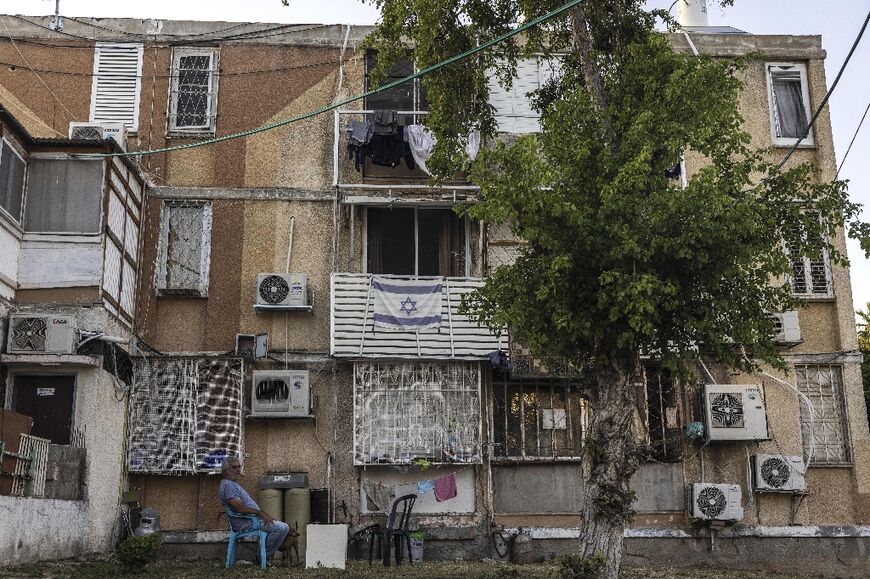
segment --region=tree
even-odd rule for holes
[[[864,311],[860,310],[856,312],[860,322],[857,324],[859,349],[863,355],[863,359],[861,367],[862,375],[862,379],[865,401],[865,405],[870,417],[870,303],[868,303]]]
[[[733,368],[751,371],[759,360],[784,367],[771,338],[774,328],[769,314],[796,306],[787,278],[792,267],[781,243],[802,255],[817,255],[825,248],[835,264],[845,262],[832,243],[847,220],[857,233],[867,231],[857,222],[858,206],[848,201],[843,182],[819,183],[815,166],[804,164],[777,170],[772,152],[752,150],[738,111],[741,72],[752,61],[714,59],[673,52],[669,39],[653,29],[656,19],[670,20],[665,12],[644,10],[641,0],[615,0],[575,4],[567,13],[515,39],[424,76],[431,113],[425,122],[439,141],[429,166],[444,177],[462,166],[462,134],[479,127],[492,145],[468,168],[471,181],[480,186],[480,200],[468,213],[488,223],[505,223],[525,244],[515,264],[497,268],[465,305],[481,323],[494,327],[510,326],[513,336],[543,360],[566,359],[577,372],[591,411],[583,458],[585,491],[580,556],[590,558],[600,553],[608,559],[607,578],[619,575],[624,527],[633,515],[629,480],[645,454],[632,431],[632,418],[638,405],[633,385],[642,354],[653,354],[674,371],[688,375],[702,355]],[[368,40],[383,71],[412,46],[418,68],[427,67],[484,42],[563,4],[564,0],[373,0],[383,18]],[[513,139],[493,139],[496,127],[487,96],[488,70],[508,84],[520,56],[564,54],[562,74],[533,95],[541,118],[542,132]],[[707,160],[684,188],[665,176],[688,150]]]

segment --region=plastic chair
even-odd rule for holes
[[[396,499],[393,503],[386,528],[377,523],[368,526],[355,533],[359,535],[365,533],[371,534],[369,545],[369,564],[371,565],[373,558],[373,553],[375,538],[379,544],[379,551],[382,556],[384,566],[390,566],[390,557],[391,542],[394,543],[396,565],[401,564],[402,556],[402,537],[404,537],[407,548],[409,564],[413,565],[411,554],[411,545],[408,526],[413,507],[417,498],[417,494],[408,494]]]
[[[266,554],[266,541],[268,533],[263,529],[261,519],[255,515],[246,515],[237,513],[228,505],[224,505],[229,527],[229,538],[226,559],[226,568],[231,568],[235,561],[237,544],[240,539],[251,536],[259,536],[259,556],[261,568],[265,569],[267,565]],[[246,519],[252,521],[252,528],[242,531],[235,531],[232,526],[232,519]]]

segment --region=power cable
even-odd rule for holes
[[[398,80],[394,81],[375,89],[362,93],[303,114],[248,130],[238,132],[211,139],[156,149],[116,153],[84,154],[77,157],[84,158],[131,157],[136,157],[161,153],[166,153],[205,146],[256,134],[311,118],[373,95],[393,88],[399,85],[421,77],[459,61],[519,34],[532,27],[552,19],[576,5],[580,4],[584,0],[571,0],[555,10],[529,21],[518,27],[498,37]]]
[[[838,168],[835,176],[835,180],[837,179],[842,168],[845,163],[848,156],[861,128],[870,108],[870,101],[868,104],[861,119],[849,144],[842,160]]]
[[[826,105],[830,97],[833,93],[844,71],[861,40],[870,20],[870,12],[869,10],[863,24],[855,40],[834,81],[824,98],[799,139],[794,144],[782,160],[772,172],[771,176],[779,171],[790,158],[799,146],[802,141],[807,137],[812,127]]]

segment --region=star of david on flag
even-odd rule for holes
[[[373,318],[375,326],[402,329],[436,328],[440,326],[442,305],[442,282],[430,280],[410,280],[374,277],[372,281],[372,290],[374,297],[374,311]]]

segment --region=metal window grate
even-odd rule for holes
[[[165,203],[161,234],[161,267],[158,287],[163,294],[207,295],[211,237],[211,206],[206,203],[191,202],[187,203],[174,201]]]
[[[797,385],[800,392],[807,396],[814,409],[813,422],[810,421],[810,411],[803,402],[800,407],[801,427],[805,460],[809,458],[810,449],[814,442],[812,463],[842,463],[850,460],[846,431],[841,368],[837,366],[821,365],[795,366]]]
[[[408,464],[419,457],[433,462],[480,462],[480,367],[478,362],[459,363],[358,363],[354,364],[354,432],[355,464],[375,464],[379,463]]]
[[[210,49],[177,49],[174,55],[170,120],[170,130],[188,131],[192,130],[207,131],[213,130],[216,113],[217,76],[216,53]]]
[[[671,375],[666,369],[655,365],[647,365],[644,369],[644,387],[646,395],[646,428],[648,439],[650,457],[657,460],[675,460],[679,458],[680,437],[679,409],[675,385]]]
[[[583,436],[587,426],[588,414],[585,401],[581,397],[577,387],[566,381],[550,379],[534,380],[516,380],[493,383],[493,455],[497,457],[519,460],[530,459],[578,458],[581,454]]]
[[[815,255],[811,257],[802,254],[800,250],[794,245],[794,240],[799,239],[806,240],[808,234],[800,228],[791,231],[792,242],[786,241],[787,250],[791,264],[792,274],[791,280],[792,290],[795,295],[821,297],[827,297],[832,295],[830,272],[827,253],[822,246],[821,239],[807,240]]]

